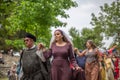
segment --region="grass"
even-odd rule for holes
[[[8,78],[0,78],[0,80],[8,80]]]

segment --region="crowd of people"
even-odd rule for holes
[[[116,46],[106,52],[102,53],[100,51],[97,46],[96,46],[92,40],[88,40],[86,43],[86,49],[84,50],[79,50],[79,49],[74,47],[72,42],[68,35],[64,34],[66,33],[59,29],[58,29],[56,30],[55,30],[54,34],[51,39],[49,48],[47,48],[40,42],[39,44],[35,45],[36,39],[36,37],[30,33],[27,33],[24,38],[24,42],[26,47],[21,53],[20,59],[18,63],[19,65],[14,64],[11,68],[9,72],[9,78],[11,80],[118,80],[119,76],[120,77],[119,67],[120,60],[118,55],[112,54],[112,50],[113,52],[116,47]],[[14,78],[11,78],[11,75],[15,75],[14,76]],[[13,74],[10,75],[10,72],[11,73]]]

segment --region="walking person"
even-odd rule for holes
[[[104,55],[104,61],[106,65],[105,69],[106,67],[106,80],[114,80],[114,76],[113,72],[114,70],[114,66],[111,59],[111,55],[109,54],[110,55],[106,55],[108,54]]]
[[[86,57],[84,56],[80,57],[80,56],[76,54],[75,49],[74,47],[74,52],[75,56],[78,66],[82,68],[84,70],[79,70],[74,72],[75,78],[75,80],[85,80],[85,67]],[[81,52],[82,52],[82,50],[78,50]]]
[[[25,42],[26,50],[25,48],[21,54],[20,62],[22,69],[23,74],[20,80],[49,80],[48,77],[48,73],[46,69],[44,68],[46,67],[43,62],[42,60],[37,54],[38,49],[36,45],[35,46],[36,38],[36,37],[30,33],[27,33],[24,38],[24,44]]]
[[[84,56],[85,54],[86,58],[85,69],[85,76],[86,80],[101,80],[100,78],[100,74],[99,70],[100,72],[99,68],[100,70],[99,62],[99,58],[100,54],[97,48],[93,42],[92,40],[88,40],[86,43],[87,50],[86,48],[81,54],[78,49],[76,49],[76,53],[80,56]]]
[[[14,63],[13,64],[8,72],[9,73],[8,76],[9,80],[17,80],[17,75],[16,71],[17,65],[18,64]]]
[[[106,55],[106,53],[104,52],[102,57],[101,58],[101,62],[99,62],[101,66],[100,68],[101,80],[106,80],[106,71],[105,67],[106,65],[104,59],[104,55]]]
[[[51,40],[50,44],[50,48],[49,50],[45,50],[45,48],[41,46],[43,46],[40,42],[39,47],[40,49],[44,48],[43,50],[43,54],[45,58],[46,59],[51,58],[49,57],[53,56],[53,59],[51,63],[51,80],[73,80],[72,71],[71,67],[70,69],[70,64],[72,64],[74,69],[77,70],[81,68],[77,65],[74,55],[74,53],[72,43],[69,37],[61,30],[57,29],[56,31],[55,29],[54,35]]]

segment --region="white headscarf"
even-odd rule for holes
[[[63,31],[59,29],[58,29],[53,32],[58,31],[60,31],[62,35],[66,38],[67,42],[69,42],[72,46],[73,44],[69,36]],[[50,49],[53,43],[54,41],[55,43],[55,37],[53,33],[50,43]]]

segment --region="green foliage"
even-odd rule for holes
[[[67,10],[71,8],[71,7],[75,7],[77,6],[76,2],[74,2],[71,0],[0,0],[0,22],[7,33],[5,32],[6,35],[2,35],[2,36],[6,36],[4,40],[4,43],[7,43],[7,45],[11,45],[11,47],[13,46],[19,48],[21,48],[23,44],[18,40],[21,40],[23,36],[25,32],[29,32],[37,36],[37,42],[42,42],[47,46],[49,46],[49,42],[51,37],[51,27],[57,27],[64,26],[67,24],[64,22],[59,21],[58,16],[64,18],[69,18],[69,15],[65,13],[65,10]],[[21,34],[18,33],[20,32]],[[23,31],[24,33],[22,33]]]
[[[99,34],[96,30],[87,28],[83,28],[81,33],[82,37],[86,43],[87,40],[93,40],[94,43],[98,46],[102,46],[101,42],[103,37]]]
[[[98,16],[94,16],[96,15],[92,14],[92,19],[91,24],[96,27],[93,29],[100,34],[100,33],[104,33],[106,37],[107,36],[113,36],[117,34],[116,39],[115,37],[115,41],[119,38],[120,30],[120,0],[117,0],[113,2],[109,5],[107,3],[100,7],[101,9],[101,13],[100,11]],[[118,40],[119,42],[120,44],[120,39]]]
[[[7,28],[11,28],[12,27],[11,31],[16,30],[22,30],[20,29],[27,31],[31,31],[31,28],[33,33],[37,30],[33,30],[37,28],[36,27],[40,29],[44,27],[46,27],[46,29],[49,29],[51,25],[52,26],[56,26],[54,27],[60,26],[64,26],[65,24],[58,20],[57,17],[60,16],[64,18],[68,18],[69,17],[68,14],[65,13],[65,9],[66,10],[72,7],[73,6],[75,6],[75,3],[70,0],[54,0],[56,1],[50,0],[21,0],[21,1],[17,7],[16,5],[16,7],[10,18],[8,18],[9,23],[10,21],[10,26],[7,26]]]
[[[93,30],[95,29],[83,28],[81,32],[81,33],[76,29],[75,28],[71,28],[69,31],[69,32],[72,37],[73,42],[75,47],[76,47],[83,50],[84,48],[85,50],[85,44],[87,40],[93,40],[93,41],[97,46],[101,46],[102,44],[101,45],[102,37],[102,36],[95,31]]]
[[[21,40],[8,40],[4,41],[7,42],[5,43],[9,45],[7,46],[15,46],[13,48],[17,50],[21,49],[25,46],[21,45],[23,44],[23,41]]]
[[[75,48],[76,46],[78,49],[82,49],[82,51],[85,47],[84,44],[84,40],[81,36],[80,33],[76,28],[72,27],[69,31],[70,36],[72,37],[72,40]]]
[[[12,11],[15,6],[14,3],[15,5],[14,0],[0,0],[0,49],[6,50],[8,47],[5,41],[8,37],[10,34],[8,36],[8,31],[10,31],[6,29],[5,26],[6,25],[10,23],[5,19],[9,17]]]
[[[16,0],[0,0],[0,23],[3,27],[4,26],[9,23],[7,22],[6,18],[10,16],[11,12],[15,6],[15,2],[14,1]]]

